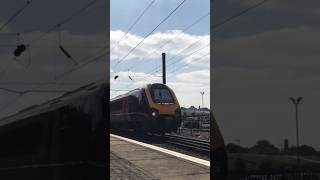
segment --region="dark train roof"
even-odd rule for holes
[[[154,83],[150,84],[151,83],[147,84],[139,88],[138,88],[131,90],[130,91],[123,94],[117,96],[111,99],[110,100],[110,101],[114,101],[115,100],[120,99],[127,96],[132,92],[136,90],[140,90],[145,88],[149,86],[150,85],[160,85],[165,86],[170,89],[167,85],[160,83]]]
[[[19,111],[15,114],[0,119],[0,127],[7,124],[38,114],[47,112],[58,108],[63,106],[67,103],[80,97],[82,97],[87,94],[101,89],[97,87],[107,86],[106,80],[102,80],[100,81],[96,81],[67,92],[56,98],[50,100],[43,103],[30,106]],[[109,89],[109,86],[105,87]]]
[[[123,94],[117,96],[111,99],[110,100],[110,101],[114,101],[115,100],[120,99],[127,96],[132,92],[136,90],[140,90],[144,88],[135,88],[137,89],[130,90],[130,91]]]

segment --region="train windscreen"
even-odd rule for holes
[[[156,103],[165,104],[170,104],[174,103],[174,99],[173,99],[172,95],[169,90],[166,86],[158,85],[153,85],[151,89],[152,100]]]

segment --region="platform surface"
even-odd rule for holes
[[[113,180],[210,180],[210,167],[205,166],[200,164],[183,159],[139,145],[122,140],[115,137],[110,136],[110,179]]]

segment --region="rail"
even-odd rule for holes
[[[177,145],[180,146],[187,148],[196,150],[206,152],[206,153],[210,152],[210,141],[203,140],[192,138],[175,135],[167,134],[165,136],[164,134],[165,141],[171,144]]]

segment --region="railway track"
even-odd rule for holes
[[[210,141],[203,140],[179,135],[167,134],[163,135],[157,134],[138,134],[131,132],[125,132],[121,131],[119,132],[113,132],[114,134],[132,139],[138,141],[146,143],[155,145],[161,147],[167,148],[178,152],[185,153],[186,153],[193,156],[194,155],[200,155],[197,157],[202,157],[204,158],[209,157],[210,151]]]
[[[177,146],[186,148],[205,153],[209,153],[210,151],[210,141],[208,141],[192,138],[182,136],[167,134],[166,134],[163,136],[166,142]]]

